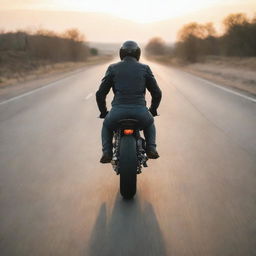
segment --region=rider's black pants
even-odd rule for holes
[[[106,117],[103,123],[102,132],[102,141],[103,151],[112,151],[113,130],[117,129],[117,124],[120,119],[137,119],[139,122],[139,128],[143,129],[147,147],[156,146],[156,131],[154,123],[154,118],[148,110],[146,106],[140,105],[117,105],[112,107],[112,108]]]

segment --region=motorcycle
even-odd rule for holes
[[[137,183],[137,174],[141,174],[142,167],[147,167],[147,163],[146,163],[148,159],[146,153],[146,144],[144,139],[140,135],[140,130],[138,126],[138,121],[134,119],[123,119],[118,122],[118,128],[114,132],[113,153],[113,157],[111,162],[114,170],[118,176],[120,174],[120,193],[124,199],[132,199],[136,193]]]

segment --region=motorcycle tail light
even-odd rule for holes
[[[125,129],[124,132],[125,135],[129,135],[133,134],[134,130],[130,129]]]

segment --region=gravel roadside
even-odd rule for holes
[[[149,58],[152,60],[163,63],[167,65],[172,65],[187,72],[191,73],[195,75],[211,81],[218,84],[238,90],[250,95],[256,96],[256,57],[250,58],[226,57],[217,57],[213,56],[205,58],[203,61],[197,63],[191,64],[187,64],[181,63],[176,60],[172,60],[165,57]]]
[[[46,67],[42,67],[42,69],[37,71],[33,73],[29,73],[25,76],[19,79],[13,79],[7,83],[0,86],[0,102],[4,101],[35,89],[45,86],[45,85],[53,82],[81,71],[91,66],[107,62],[113,58],[110,56],[101,56],[103,57],[93,58],[89,59],[87,62],[73,63],[61,63],[55,64],[50,68]]]

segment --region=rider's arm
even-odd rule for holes
[[[111,66],[109,66],[104,77],[103,78],[101,82],[101,84],[97,92],[96,93],[96,99],[99,110],[101,113],[100,117],[103,118],[104,118],[107,113],[106,101],[106,97],[110,90],[113,84],[113,80],[112,78],[113,76],[111,70]]]
[[[152,98],[151,103],[151,105],[149,109],[153,116],[157,116],[157,109],[160,103],[162,97],[162,93],[151,70],[149,66],[147,66],[146,81],[146,87],[150,93]]]

